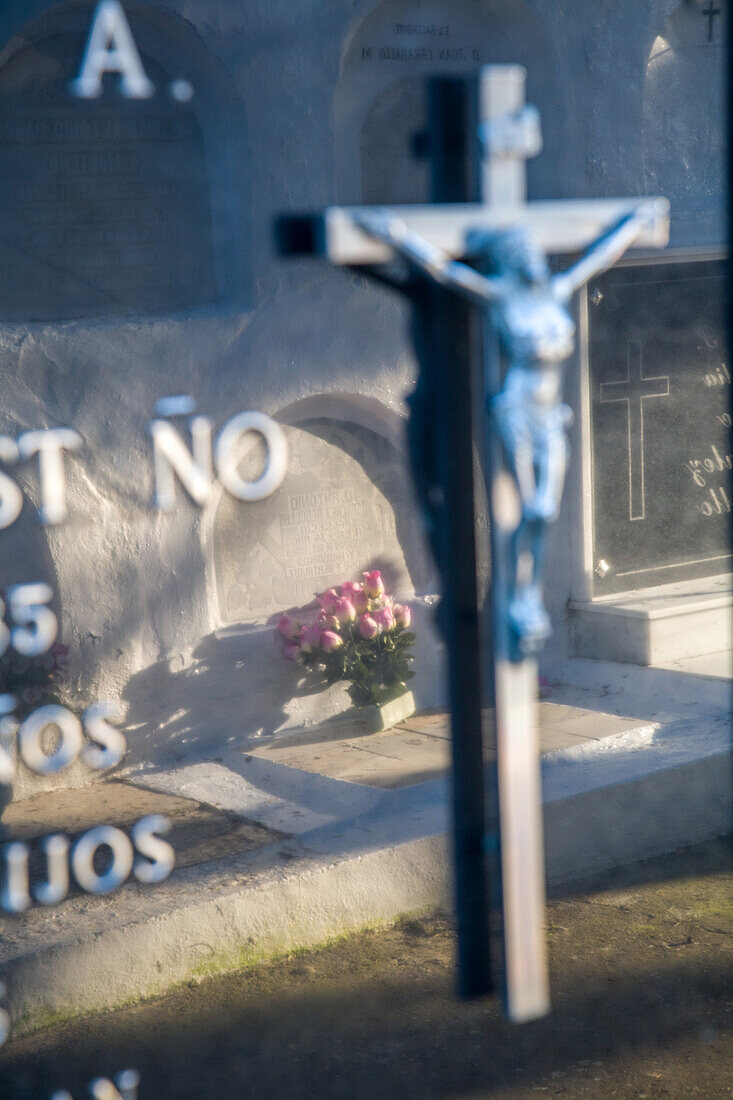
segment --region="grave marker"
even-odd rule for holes
[[[0,180],[0,321],[28,321],[184,310],[213,301],[216,297],[209,193],[203,136],[196,111],[196,100],[175,95],[177,73],[167,71],[165,60],[142,55],[133,38],[135,22],[128,23],[117,0],[102,0],[90,35],[87,8],[69,14],[61,31],[52,12],[34,26],[33,35],[20,39],[0,69],[0,155],[4,167]],[[102,24],[111,17],[114,25],[105,30]]]
[[[596,596],[723,573],[730,564],[729,528],[731,499],[730,374],[724,328],[725,273],[722,259],[625,266],[611,271],[594,282],[598,300],[591,295],[589,306],[589,351],[591,394],[594,564],[603,560],[609,568],[594,573]]]

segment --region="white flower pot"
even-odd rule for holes
[[[415,700],[412,691],[406,691],[396,697],[379,705],[371,705],[365,709],[364,716],[368,728],[374,732],[380,732],[388,730],[413,715],[416,709]]]

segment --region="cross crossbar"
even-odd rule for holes
[[[639,198],[617,199],[539,201],[521,205],[496,207],[485,204],[464,204],[432,206],[398,205],[390,207],[390,211],[399,216],[410,229],[455,259],[465,255],[465,240],[468,230],[484,229],[499,230],[522,224],[534,233],[545,253],[558,254],[579,252],[646,200]],[[289,253],[321,253],[333,264],[345,266],[378,264],[388,261],[392,255],[390,247],[365,233],[354,221],[354,215],[366,211],[367,207],[334,206],[309,219],[283,219],[293,228],[300,222],[302,246],[298,245],[291,230]],[[657,199],[658,218],[639,234],[635,242],[635,248],[660,249],[669,242],[669,203],[663,199]]]

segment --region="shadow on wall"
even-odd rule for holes
[[[346,715],[353,709],[344,684],[314,691],[303,667],[283,659],[281,639],[273,621],[266,625],[211,634],[200,641],[186,667],[176,670],[163,660],[131,677],[123,697],[127,708],[125,727],[128,744],[125,766],[175,767],[201,759],[216,760],[224,751],[253,748],[267,739],[307,726],[318,727],[330,719]],[[411,601],[414,629],[418,639],[415,649],[415,678],[409,682],[420,709],[441,705],[444,699],[444,656],[433,626],[434,607],[426,600]]]
[[[216,754],[236,748],[249,749],[280,732],[323,721],[350,710],[351,704],[343,685],[314,690],[302,667],[283,659],[281,641],[272,624],[242,632],[207,635],[195,649],[190,665],[176,672],[163,660],[133,676],[125,690],[127,750],[126,765],[147,764],[170,767],[199,758],[216,759]]]

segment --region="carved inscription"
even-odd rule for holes
[[[208,188],[202,135],[191,94],[182,96],[175,80],[154,57],[144,55],[133,42],[119,3],[100,3],[99,8],[117,14],[111,35],[98,35],[99,43],[81,66],[89,34],[88,18],[70,22],[69,32],[23,42],[0,69],[0,155],[4,167],[0,179],[0,320],[41,320],[136,312],[158,312],[190,308],[215,299]]]
[[[370,538],[374,521],[369,509],[365,509],[363,499],[353,486],[328,490],[300,493],[287,499],[287,507],[280,521],[283,557],[288,563],[285,570],[287,578],[295,579],[335,573],[340,570],[344,546],[357,546]],[[384,533],[394,532],[394,522],[380,525]]]
[[[686,460],[686,464],[695,485],[701,490],[700,499],[696,501],[696,508],[702,516],[709,518],[731,513],[730,473],[733,468],[733,456],[718,443],[706,441],[703,436],[694,455]],[[708,391],[720,392],[722,410],[729,404],[731,378],[729,368],[722,362],[716,369],[701,373],[700,382]],[[728,430],[731,426],[731,414],[725,411],[717,411],[712,414],[707,431],[716,438],[721,437],[721,427]],[[728,439],[730,433],[724,432]]]
[[[377,483],[388,481],[392,472],[388,464],[378,461],[367,472],[356,456],[368,466],[367,448],[334,425],[331,441],[297,428],[285,429],[290,456],[287,476],[277,494],[239,514],[227,497],[222,498],[214,530],[214,561],[221,618],[233,622],[257,619],[284,607],[306,604],[316,591],[327,589],[344,575],[358,575],[378,561],[391,569],[397,588],[410,586],[402,545],[397,535],[395,509]],[[403,513],[408,514],[409,500],[405,499]],[[409,486],[404,487],[405,498],[409,496]]]
[[[724,271],[719,260],[621,268],[602,277],[589,298],[590,358],[592,390],[595,561],[603,559],[610,567],[594,581],[599,593],[637,589],[661,583],[727,572],[730,568],[729,525],[733,496],[729,406],[731,375],[726,353]]]

